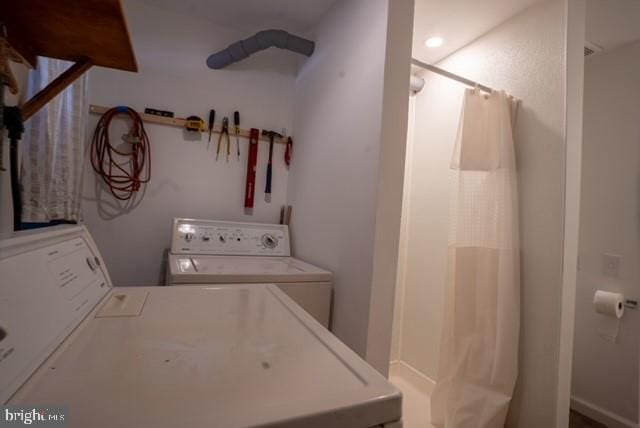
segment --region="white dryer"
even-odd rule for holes
[[[111,287],[110,277],[95,245],[84,226],[61,226],[42,232],[20,232],[0,241],[0,404],[37,407],[67,406],[66,422],[73,428],[131,428],[206,427],[229,428],[245,427],[300,428],[401,428],[401,396],[397,390],[274,285],[208,285],[177,287]]]
[[[291,298],[327,328],[329,323],[332,287],[332,273],[292,257],[288,226],[282,225],[187,219],[180,218],[173,221],[171,250],[168,257],[166,285],[179,285],[209,283],[236,283],[241,284],[264,283],[274,283]]]

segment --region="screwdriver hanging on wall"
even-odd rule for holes
[[[235,111],[234,114],[234,122],[236,139],[237,151],[237,155],[238,161],[240,158],[240,148],[239,144],[240,130],[240,116],[239,111]]]
[[[213,128],[215,121],[215,115],[216,113],[214,109],[211,109],[209,113],[208,124],[209,134],[208,139],[207,150],[209,149],[213,130]]]

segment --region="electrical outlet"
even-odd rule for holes
[[[615,278],[619,278],[620,261],[621,263],[621,256],[612,254],[603,254],[603,275],[607,277]]]

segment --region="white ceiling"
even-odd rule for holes
[[[461,48],[498,25],[537,3],[545,0],[415,0],[413,56],[427,63],[435,63]],[[587,40],[605,49],[610,49],[634,41],[640,40],[640,0],[587,0]],[[441,47],[428,48],[423,44],[427,38],[435,35],[443,37],[445,42]]]
[[[416,58],[428,63],[435,63],[474,40],[496,26],[542,0],[444,0],[415,0],[413,55]],[[427,38],[435,35],[443,37],[445,42],[440,48],[428,48],[423,44]]]
[[[293,32],[305,33],[319,21],[324,14],[337,0],[183,0],[179,1],[171,0],[142,0],[159,7],[171,10],[179,11],[201,17],[222,25],[245,30],[265,29],[275,27],[284,29]]]
[[[604,49],[610,49],[633,41],[640,40],[640,0],[588,0],[587,5],[587,22],[586,37],[588,41]]]

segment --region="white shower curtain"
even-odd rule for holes
[[[519,245],[516,170],[512,126],[518,104],[502,91],[486,95],[475,89],[468,89],[465,93],[457,139],[451,164],[451,203],[448,260],[448,278],[438,380],[431,398],[431,424],[448,428],[503,427],[517,376],[518,355],[520,286],[519,273]]]
[[[70,85],[25,123],[25,133],[21,143],[22,163],[21,175],[22,197],[22,222],[48,222],[54,220],[63,220],[78,221],[81,215],[80,197],[84,158],[85,131],[87,124],[88,107],[87,100],[88,78],[86,73]],[[31,97],[46,86],[72,64],[66,61],[40,57],[38,68],[29,72],[28,92]]]

